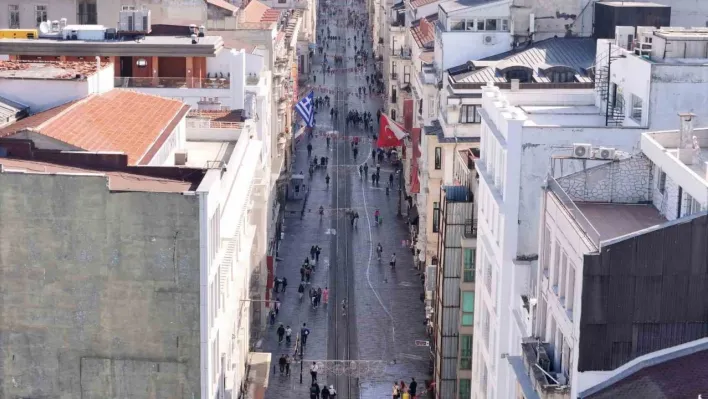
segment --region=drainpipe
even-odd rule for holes
[[[100,94],[100,89],[99,84],[100,86],[100,71],[101,67],[100,56],[97,56],[95,57],[97,65],[96,78],[96,94]]]

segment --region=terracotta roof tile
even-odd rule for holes
[[[425,18],[421,18],[415,25],[410,28],[411,34],[419,47],[432,47],[434,43],[435,37],[435,30],[433,22],[437,20],[437,14],[434,14],[433,16]]]
[[[279,18],[281,14],[280,10],[273,9],[257,0],[251,0],[243,10],[245,23],[253,23],[276,22]]]
[[[206,0],[208,4],[221,8],[228,11],[235,12],[238,10],[238,7],[224,0]]]
[[[128,165],[135,165],[139,162],[176,118],[180,118],[186,114],[185,105],[180,101],[128,90],[116,89],[99,95],[92,95],[81,100],[54,108],[20,121],[3,129],[1,134],[6,136],[20,130],[31,129],[41,134],[87,151],[116,151],[125,153],[128,157]]]

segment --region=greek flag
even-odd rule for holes
[[[314,101],[314,95],[313,91],[310,91],[309,94],[299,101],[295,106],[295,108],[299,114],[306,123],[308,127],[314,127],[314,109],[313,105]]]

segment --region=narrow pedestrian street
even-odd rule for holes
[[[413,264],[412,252],[407,245],[406,204],[399,195],[399,177],[394,166],[387,162],[380,164],[381,184],[375,187],[369,177],[376,168],[371,157],[375,144],[373,137],[378,131],[377,111],[383,108],[381,95],[370,95],[366,77],[375,73],[372,46],[364,3],[359,1],[339,0],[347,2],[347,7],[324,2],[320,3],[318,38],[333,73],[323,73],[324,56],[317,50],[312,61],[315,73],[308,82],[316,98],[329,96],[331,106],[338,109],[335,119],[330,118],[330,106],[319,107],[313,137],[302,136],[295,146],[293,173],[303,173],[309,192],[301,214],[302,202],[287,205],[275,277],[288,279],[286,292],[275,293],[282,304],[274,324],[268,328],[261,350],[272,353],[272,368],[266,397],[274,399],[309,398],[311,382],[310,367],[317,363],[317,381],[321,387],[334,385],[338,398],[390,398],[394,381],[410,382],[413,376],[418,383],[418,396],[425,390],[425,380],[429,379],[429,348],[415,345],[415,340],[426,340],[421,278]],[[323,249],[301,301],[298,294],[301,266],[315,244]],[[375,121],[372,132],[367,132],[359,125],[346,123],[346,115],[355,110],[361,113],[369,111]],[[313,309],[308,296],[310,287],[329,288],[329,302]],[[310,331],[301,361],[295,346],[304,322]],[[292,327],[292,344],[278,343],[277,329],[280,323]],[[283,353],[292,356],[290,377],[280,373],[278,362]],[[361,34],[367,34],[362,46],[369,59],[358,69],[355,46],[361,51]],[[328,157],[328,164],[309,173],[311,158]],[[355,160],[351,142],[359,137],[358,154]],[[386,186],[393,172],[395,185],[387,194]],[[362,176],[359,166],[368,163],[369,176]],[[357,211],[359,218],[354,227],[349,215]],[[379,226],[373,217],[377,209],[383,221]],[[376,251],[378,242],[384,247],[380,261]],[[397,260],[395,269],[388,265],[394,252]],[[367,88],[367,95],[357,96],[359,86]],[[354,23],[348,26],[347,15],[354,15]],[[343,61],[340,65],[334,62],[335,56]],[[351,47],[347,47],[346,39],[351,39]],[[330,132],[330,146],[325,138]],[[400,205],[403,215],[397,216]],[[312,146],[308,157],[308,143]],[[332,178],[327,185],[326,176]]]

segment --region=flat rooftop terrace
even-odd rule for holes
[[[662,216],[656,208],[651,205],[635,204],[574,202],[575,204],[599,234],[600,241],[612,239],[629,234],[660,224],[664,223],[668,220]]]
[[[560,126],[583,127],[605,127],[605,117],[601,114],[600,109],[592,105],[564,106],[537,106],[519,105],[518,107],[526,114],[527,119],[524,123],[524,126]]]
[[[0,78],[9,79],[40,79],[63,80],[79,80],[84,79],[88,76],[95,74],[97,70],[97,66],[96,62],[63,62],[59,61],[53,62],[13,61],[0,61]],[[108,66],[108,63],[103,62],[100,67]]]
[[[153,192],[181,193],[196,190],[200,179],[194,179],[187,181],[119,171],[104,171],[88,168],[56,164],[47,162],[6,158],[0,158],[0,173],[8,173],[15,172],[37,174],[95,175],[102,175],[108,177],[108,188],[112,191]],[[137,167],[146,170],[149,168]]]
[[[237,141],[187,141],[185,147],[189,157],[185,166],[197,168],[211,168],[216,167],[216,163],[227,163],[233,152],[236,146]]]
[[[198,38],[198,43],[193,44],[190,36],[145,36],[137,40],[103,40],[97,41],[75,40],[66,40],[50,38],[30,39],[0,39],[0,54],[21,55],[52,56],[149,56],[179,57],[196,56],[211,57],[216,56],[223,47],[224,42],[221,36],[207,36]]]

